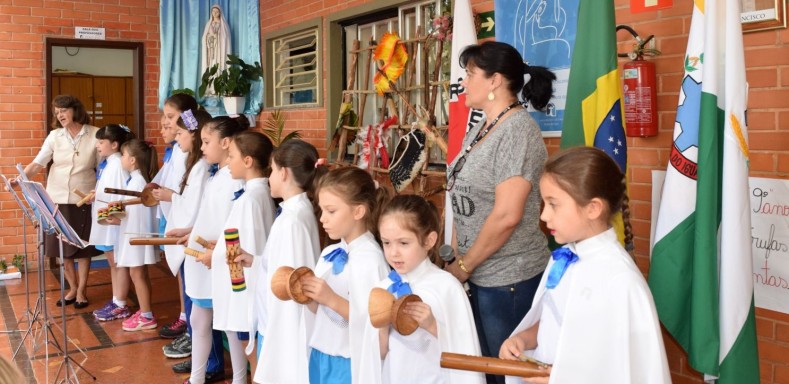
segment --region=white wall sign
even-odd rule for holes
[[[752,235],[753,277],[755,306],[789,314],[789,301],[786,296],[789,292],[789,180],[759,178],[751,177],[749,181],[750,187]]]
[[[89,27],[75,27],[75,38],[78,39],[106,40],[105,28]]]

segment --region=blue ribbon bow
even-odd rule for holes
[[[208,170],[210,177],[214,177],[216,173],[217,173],[219,169],[218,164],[211,164]]]
[[[132,177],[130,174],[129,176],[126,180],[125,184],[128,185],[132,178]]]
[[[282,208],[280,205],[276,210],[275,219],[279,217],[282,212]]]
[[[173,149],[174,148],[170,146],[165,148],[163,161],[164,163],[168,163],[172,155]]]
[[[240,196],[244,194],[245,190],[243,187],[242,188],[234,192],[234,198],[232,199],[233,201],[237,200]]]
[[[399,298],[405,295],[413,293],[408,282],[403,282],[401,277],[396,270],[391,270],[388,277],[393,283],[387,288],[388,292],[392,293],[395,297],[395,298]]]
[[[332,273],[335,275],[339,274],[343,271],[346,264],[348,260],[348,254],[346,250],[339,247],[324,256],[324,260],[333,264],[332,269]]]
[[[105,157],[99,164],[96,170],[96,179],[99,180],[107,164],[107,160]]]
[[[579,260],[578,255],[568,248],[563,247],[557,249],[552,252],[552,256],[555,262],[549,272],[546,284],[546,288],[551,289],[555,288],[559,283],[562,277],[571,264]]]

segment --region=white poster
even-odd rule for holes
[[[789,257],[789,180],[784,180],[750,177],[751,205],[753,267],[755,306],[784,313],[789,313]]]

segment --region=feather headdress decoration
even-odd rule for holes
[[[379,70],[375,72],[374,79],[375,89],[379,95],[390,89],[390,81],[395,82],[403,72],[406,63],[408,59],[408,55],[403,44],[400,43],[400,39],[397,35],[389,33],[385,33],[374,51],[373,56],[378,66]]]

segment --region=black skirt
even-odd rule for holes
[[[78,207],[74,204],[60,204],[58,208],[66,220],[72,227],[81,239],[85,240],[89,238],[91,230],[92,220],[92,213],[90,205],[85,205]],[[83,249],[79,249],[63,241],[63,257],[69,259],[88,258],[100,255],[103,253],[91,245]],[[45,252],[47,257],[60,257],[58,235],[45,235]]]

